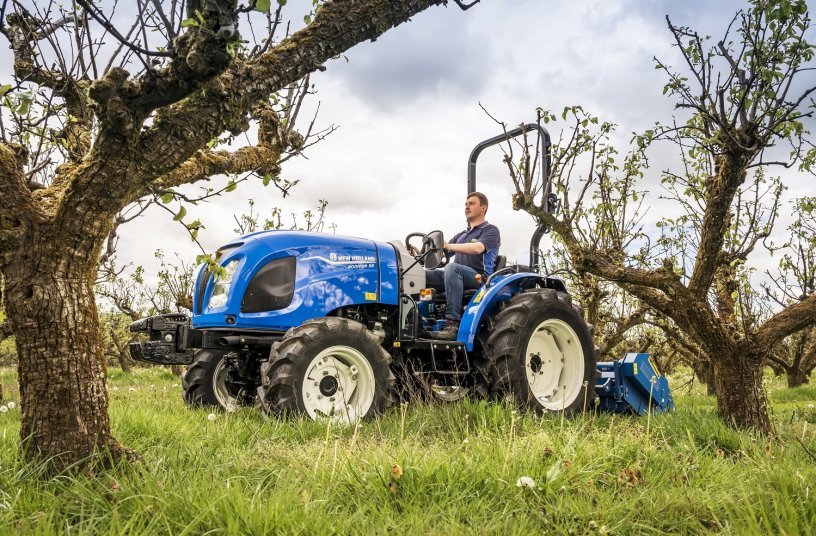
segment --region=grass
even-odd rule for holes
[[[509,405],[476,401],[434,406],[415,404],[390,410],[385,416],[353,428],[295,419],[266,421],[250,407],[209,418],[210,410],[190,410],[181,402],[179,380],[162,369],[141,369],[130,375],[111,371],[111,415],[115,436],[144,456],[144,464],[94,475],[42,477],[42,467],[18,462],[19,406],[0,416],[0,534],[364,534],[423,534],[640,533],[809,534],[816,520],[816,463],[794,437],[816,453],[816,391],[812,386],[786,390],[779,379],[768,379],[777,438],[765,439],[727,429],[714,415],[715,401],[698,390],[677,389],[688,377],[681,373],[672,379],[678,411],[652,417],[647,433],[647,419],[616,415],[588,415],[570,420],[513,413]],[[0,369],[7,401],[16,399],[16,379],[11,369]],[[536,487],[516,487],[521,476],[531,477]]]

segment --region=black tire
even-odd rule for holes
[[[228,409],[227,405],[252,405],[255,393],[243,392],[242,387],[231,382],[229,376],[230,372],[227,362],[230,351],[203,349],[196,352],[192,363],[182,377],[183,399],[190,406],[194,407],[205,406]]]
[[[258,405],[265,414],[281,414],[304,415],[314,419],[324,416],[350,422],[380,414],[396,402],[396,379],[390,367],[391,357],[380,344],[380,340],[361,323],[342,318],[327,317],[308,321],[288,331],[282,340],[272,346],[268,362],[261,364],[261,386],[258,390]],[[321,355],[326,365],[320,365],[318,359]],[[349,370],[357,370],[351,377]]]
[[[541,413],[552,411],[573,414],[590,408],[595,398],[594,388],[596,373],[597,351],[592,338],[594,328],[586,323],[567,293],[549,289],[532,289],[513,296],[495,316],[483,350],[485,354],[480,370],[492,397],[509,396],[520,407]],[[551,340],[556,350],[548,350],[545,340]],[[538,349],[538,352],[528,354],[528,349]],[[561,390],[562,380],[568,386]],[[560,378],[551,379],[556,372]]]

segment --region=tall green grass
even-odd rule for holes
[[[674,391],[678,412],[653,416],[647,430],[646,418],[588,414],[571,420],[514,413],[510,405],[472,401],[449,405],[412,404],[390,410],[385,416],[354,428],[296,419],[266,421],[250,407],[208,418],[211,410],[190,410],[181,403],[179,379],[160,369],[141,369],[131,375],[111,372],[111,415],[115,436],[144,456],[143,464],[95,474],[45,477],[42,467],[18,461],[19,406],[0,417],[0,534],[237,534],[304,533],[401,534],[662,533],[812,534],[816,517],[816,462],[804,449],[816,452],[816,412],[812,388],[783,389],[780,380],[768,379],[777,437],[766,439],[728,429],[714,415],[715,403],[696,387],[690,393]],[[13,372],[0,370],[7,401],[17,396]],[[532,478],[535,487],[516,486],[520,476]],[[681,374],[671,380],[676,387],[687,380]]]

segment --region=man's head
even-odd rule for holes
[[[472,225],[477,225],[481,223],[485,220],[485,216],[488,209],[488,199],[482,192],[472,192],[466,197],[465,213],[467,221]]]

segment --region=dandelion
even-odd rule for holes
[[[399,480],[403,475],[403,470],[400,465],[395,462],[391,464],[391,473],[392,477],[396,480]]]
[[[11,401],[7,403],[7,406],[10,411],[11,410],[15,408],[16,406],[15,402]]]
[[[216,416],[215,413],[210,413],[207,418],[208,418],[209,421],[214,421],[216,420]]]
[[[517,479],[516,483],[516,487],[520,487],[520,488],[524,487],[534,489],[536,485],[534,480],[528,476],[522,476]]]
[[[1,407],[0,405],[0,413],[4,413],[8,412],[8,407],[6,405],[2,405]]]

